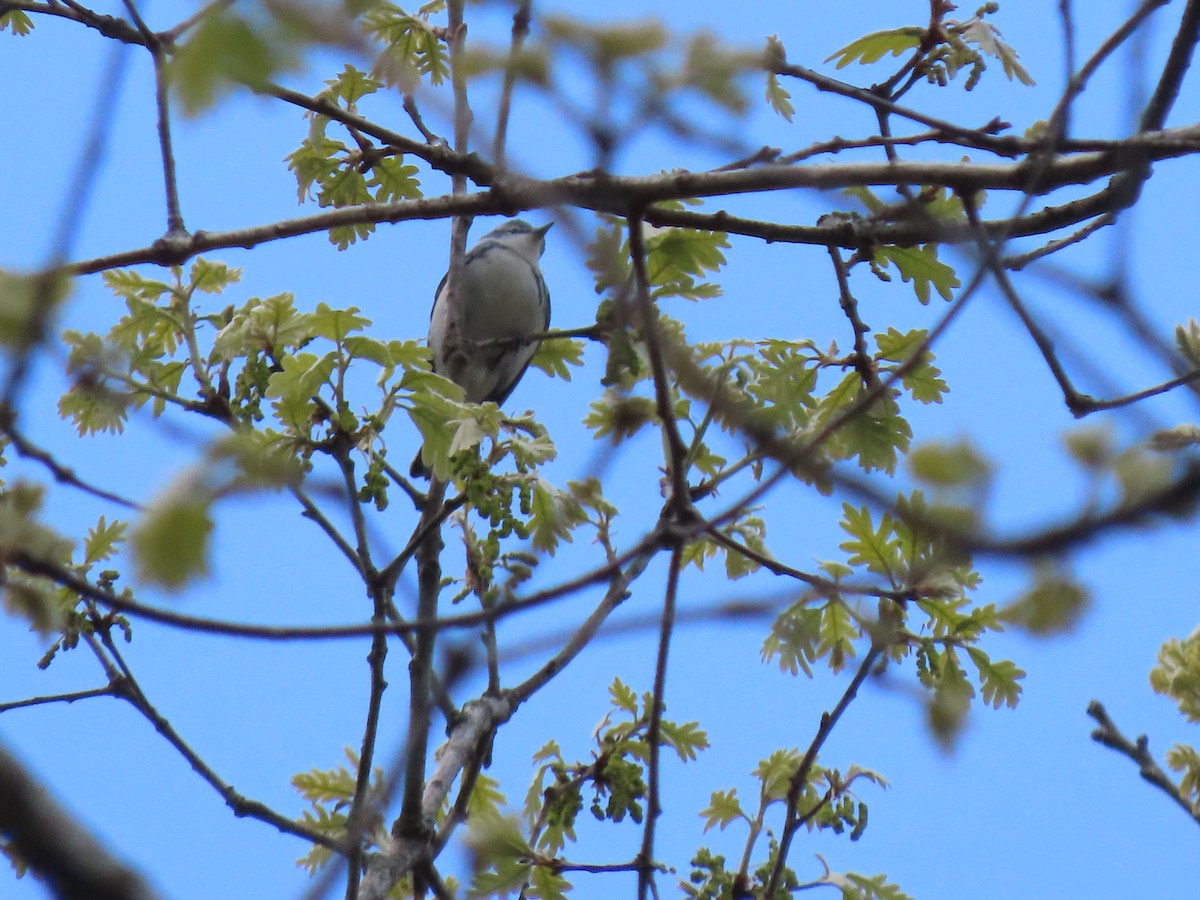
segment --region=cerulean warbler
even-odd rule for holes
[[[488,232],[465,256],[456,293],[457,316],[453,315],[446,288],[448,274],[440,281],[432,308],[428,342],[432,352],[433,371],[453,381],[464,389],[465,400],[472,403],[494,402],[501,405],[517,386],[537,348],[537,342],[527,342],[522,339],[548,330],[551,313],[550,296],[538,264],[545,247],[545,235],[553,223],[536,228],[517,218]],[[419,452],[410,471],[414,478],[430,474]]]

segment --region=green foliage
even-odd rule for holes
[[[1150,684],[1155,692],[1170,697],[1177,705],[1180,712],[1192,723],[1200,722],[1200,630],[1183,639],[1169,639],[1159,650],[1157,663],[1150,675]]]
[[[993,706],[1016,706],[1024,673],[1009,661],[993,661],[977,644],[984,633],[1002,629],[1002,616],[992,604],[973,608],[966,592],[975,588],[979,580],[969,563],[926,523],[936,523],[948,511],[927,506],[920,492],[897,500],[898,516],[887,512],[876,518],[868,508],[844,504],[842,526],[849,538],[840,545],[847,554],[846,566],[824,565],[835,585],[857,572],[882,580],[888,589],[912,597],[906,604],[882,599],[875,617],[848,602],[835,588],[822,588],[824,601],[806,598],[792,605],[776,619],[762,649],[763,659],[776,661],[783,671],[814,676],[813,664],[823,661],[836,673],[860,653],[858,647],[863,641],[882,647],[895,662],[913,656],[920,681],[930,692],[930,721],[937,735],[949,741],[965,714],[974,692],[959,661],[963,650],[976,671],[983,701]],[[918,628],[908,622],[915,611],[925,618]]]
[[[302,825],[339,843],[346,839],[347,816],[355,793],[360,757],[348,748],[343,751],[349,764],[325,770],[314,769],[292,776],[291,784],[309,805],[297,820]],[[332,850],[315,844],[310,851],[297,862],[313,875],[333,858]],[[372,771],[367,793],[368,798],[379,795],[384,781],[384,772],[378,767]],[[376,813],[364,829],[364,835],[373,839],[382,825],[382,818]]]
[[[7,483],[0,493],[0,545],[8,557],[26,559],[64,566],[70,563],[72,543],[40,520],[44,498],[43,488],[21,481]],[[3,583],[3,597],[6,610],[27,620],[34,628],[45,634],[61,628],[65,625],[65,613],[61,600],[61,593],[53,580],[6,567]]]
[[[773,72],[769,72],[767,79],[766,98],[772,109],[787,121],[792,123],[795,112],[795,108],[791,100],[791,93],[784,88],[780,82],[778,76]]]
[[[579,367],[583,365],[584,346],[583,341],[561,338],[550,340],[544,340],[540,342],[534,356],[531,360],[531,365],[542,370],[552,377],[557,377],[567,381],[571,380],[570,366]]]
[[[30,275],[19,275],[0,269],[0,347],[7,351],[25,351],[41,339],[58,308],[68,296],[73,283],[62,273],[41,273]]]
[[[732,545],[707,534],[687,545],[683,552],[682,559],[685,566],[694,565],[697,570],[703,571],[706,560],[718,556],[724,558],[726,577],[734,581],[759,569],[759,561],[737,549],[739,544],[759,556],[770,556],[765,544],[766,524],[761,518],[753,514],[754,510],[747,510],[745,514],[739,516],[730,524],[719,529],[720,534],[737,544]]]
[[[418,434],[426,466],[453,488],[464,573],[441,581],[454,604],[474,598],[484,610],[504,610],[544,556],[583,532],[616,561],[611,533],[617,513],[595,478],[558,485],[540,470],[557,452],[549,431],[531,415],[509,417],[494,404],[465,404],[462,389],[430,370],[428,351],[415,342],[376,338],[357,307],[325,303],[301,312],[290,295],[238,296],[239,269],[199,258],[156,279],[129,269],[105,272],[104,282],[126,311],[106,335],[66,333],[71,384],[58,407],[81,434],[120,433],[132,412],[201,414],[224,431],[133,525],[99,518],[74,559],[69,542],[41,522],[41,491],[19,482],[0,492],[0,544],[9,554],[51,562],[113,591],[118,572],[90,573],[129,540],[140,578],[174,589],[205,573],[218,502],[231,494],[299,485],[306,472],[323,464],[350,486],[339,495],[384,511],[394,487],[421,496],[390,464],[388,443],[399,429],[405,455]],[[993,708],[1018,703],[1023,671],[981,648],[983,636],[1012,623],[1038,634],[1068,628],[1086,607],[1086,591],[1056,570],[1038,571],[1033,588],[1003,610],[974,600],[980,575],[947,530],[969,533],[979,524],[978,500],[991,481],[989,461],[967,442],[909,445],[914,435],[902,403],[939,404],[947,390],[922,329],[869,332],[850,354],[782,337],[687,344],[682,323],[660,312],[666,300],[716,300],[730,242],[723,232],[645,226],[647,287],[672,372],[683,350],[707,378],[653,386],[625,219],[602,214],[586,258],[600,302],[592,335],[606,343],[605,392],[584,419],[596,437],[624,438],[673,417],[686,448],[680,467],[698,507],[731,479],[760,482],[769,464],[755,440],[758,427],[806,451],[795,476],[828,493],[843,468],[892,475],[906,454],[912,474],[938,493],[932,506],[919,491],[878,509],[843,505],[844,561],[825,562],[771,625],[761,656],[792,675],[912,662],[935,736],[952,741],[977,695]],[[558,898],[570,891],[561,856],[585,808],[598,822],[641,824],[647,815],[652,697],[615,680],[589,756],[573,760],[552,740],[533,757],[536,771],[520,818],[505,817],[497,784],[479,774],[470,797],[471,894]],[[534,41],[514,58],[481,40],[461,59],[467,77],[501,71],[544,85],[562,56],[585,60],[604,91],[631,77],[660,103],[674,94],[721,113],[746,109],[745,82],[762,75],[764,55],[728,50],[707,34],[680,41],[658,20],[608,25],[562,16],[539,19]],[[746,871],[730,871],[723,857],[700,848],[684,893],[692,897],[762,896],[780,850],[772,834],[790,798],[803,826],[859,838],[869,811],[854,785],[887,786],[880,775],[853,765],[840,770],[818,763],[814,749],[772,752],[752,773],[759,793],[718,788],[701,814],[705,831],[749,829]],[[185,110],[196,114],[236,84],[262,89],[313,41],[272,8],[252,14],[222,10],[205,15],[169,58],[171,83]],[[387,95],[442,85],[451,71],[442,0],[409,12],[386,0],[366,0],[352,9],[375,57],[369,72],[346,64],[317,97],[355,115]],[[320,113],[310,113],[307,135],[286,159],[301,201],[338,209],[422,198],[421,172],[395,149]],[[991,3],[970,19],[868,34],[828,57],[840,68],[908,55],[905,72],[942,83],[967,69],[970,90],[993,57],[1011,79],[1033,83],[988,16]],[[689,534],[682,560],[700,571],[718,556],[730,581],[774,565],[761,510],[742,506],[712,530]],[[63,632],[49,655],[92,629],[109,627],[82,614],[80,597],[48,580],[5,569],[5,601],[44,630]],[[851,258],[887,282],[898,272],[924,306],[936,293],[951,301],[960,281],[931,244],[871,246]],[[19,350],[35,343],[64,293],[63,282],[1,274],[0,343]],[[299,822],[343,842],[360,760],[348,752],[348,765],[296,775],[292,782],[308,805]],[[1079,436],[1072,447],[1084,464],[1116,479],[1127,505],[1167,482],[1174,462]],[[1151,681],[1192,717],[1200,716],[1200,657],[1191,638],[1166,645]],[[888,204],[866,187],[851,190],[874,222],[923,216],[962,221],[962,197],[932,185],[911,204]],[[846,898],[901,900],[906,896],[883,877],[831,872],[806,885],[785,865],[775,900],[812,886],[836,886]],[[687,763],[709,744],[699,723],[661,720],[655,738]],[[584,359],[581,341],[543,340],[533,365],[567,380]],[[779,75],[784,46],[768,39],[766,101],[790,123],[797,110]],[[1193,797],[1200,781],[1196,751],[1178,746],[1169,757]],[[330,240],[343,250],[374,232],[372,222],[331,228]],[[1200,327],[1194,321],[1176,331],[1181,353],[1200,366]],[[1197,443],[1193,426],[1157,436],[1155,449],[1179,450]],[[373,813],[362,834],[368,847],[385,845],[383,815]],[[20,10],[0,14],[0,27],[23,35],[33,23]],[[331,855],[316,847],[300,863],[314,873]],[[382,772],[375,771],[366,809],[382,794]],[[598,146],[612,124],[595,118]]]
[[[435,0],[422,5],[415,15],[409,14],[393,3],[376,1],[370,4],[361,22],[367,34],[383,45],[371,74],[389,87],[398,86],[406,92],[414,90],[421,78],[427,78],[432,85],[440,85],[449,76],[449,54],[446,46],[430,24],[429,17],[442,11],[445,6],[444,0]]]
[[[869,403],[865,399],[870,390],[855,371],[843,377],[840,383],[822,399],[818,408],[818,420],[826,424],[836,419],[845,423],[826,440],[823,448],[832,459],[855,459],[865,472],[881,470],[893,474],[900,454],[907,450],[912,434],[911,425],[901,416],[895,390],[889,390]],[[852,409],[856,414],[845,418],[847,411]]]
[[[1177,744],[1166,753],[1166,760],[1171,769],[1183,774],[1177,786],[1180,793],[1192,806],[1193,813],[1200,812],[1200,755],[1194,747],[1181,744]]]
[[[896,885],[887,881],[886,875],[866,876],[851,872],[845,873],[829,873],[826,880],[841,889],[843,900],[913,900],[906,894]]]
[[[134,531],[132,544],[140,576],[146,580],[170,588],[179,588],[194,577],[207,573],[209,540],[213,526],[207,501],[183,492],[166,495],[148,509]]]
[[[953,290],[962,285],[952,268],[937,259],[937,245],[931,243],[916,247],[902,247],[894,245],[885,245],[876,249],[871,259],[871,270],[882,280],[891,281],[887,270],[894,264],[904,282],[911,282],[918,299],[924,306],[930,302],[932,287],[945,301],[953,300]]]
[[[560,15],[546,17],[542,23],[551,42],[563,44],[572,50],[586,55],[597,66],[607,66],[616,62],[649,55],[664,48],[668,38],[668,31],[660,21],[651,19],[613,25],[602,25]]]
[[[866,64],[877,62],[886,55],[899,56],[907,51],[915,49],[920,46],[925,34],[924,30],[918,27],[904,27],[896,29],[872,33],[859,38],[827,57],[826,62],[837,60],[836,69],[842,69],[855,62]]]
[[[17,36],[26,36],[34,29],[34,23],[27,13],[19,8],[0,13],[0,34],[7,29]]]
[[[657,300],[669,297],[680,297],[691,300],[711,299],[722,295],[719,285],[702,280],[708,273],[717,272],[725,265],[726,259],[722,251],[730,246],[727,235],[723,233],[671,227],[647,228],[645,238],[647,275],[651,298]],[[617,297],[627,297],[631,290],[628,239],[624,220],[610,217],[606,227],[600,227],[588,249],[587,265],[594,273],[597,294],[609,293]],[[668,208],[678,208],[681,203],[663,204]]]
[[[910,470],[914,476],[925,483],[945,488],[970,487],[986,483],[991,475],[991,469],[986,459],[968,442],[963,441],[953,444],[936,442],[922,445],[912,450],[907,459]]]
[[[1033,86],[1035,82],[1026,69],[1018,62],[1018,52],[1003,40],[999,28],[984,19],[986,13],[996,10],[984,6],[976,16],[948,30],[951,50],[945,57],[948,74],[952,77],[959,66],[969,63],[974,68],[967,84],[968,90],[978,79],[978,75],[986,66],[981,57],[968,51],[964,52],[954,40],[956,34],[968,45],[974,44],[982,53],[1000,60],[1005,76],[1010,80],[1015,79],[1025,86]],[[990,4],[997,9],[998,4]]]
[[[312,189],[316,188],[315,199],[321,207],[340,207],[418,198],[422,196],[417,167],[404,164],[400,156],[380,155],[367,164],[360,150],[353,150],[342,142],[326,137],[324,131],[330,120],[320,115],[314,117],[309,136],[286,159],[297,180],[299,200],[303,202],[312,196]],[[374,232],[374,223],[359,222],[351,225],[335,226],[329,230],[330,239],[341,251]]]
[[[967,90],[974,89],[987,67],[985,56],[998,59],[1007,78],[1029,86],[1035,83],[1026,69],[1021,65],[1017,51],[1004,41],[998,28],[985,18],[998,10],[1000,4],[988,3],[981,7],[973,17],[964,21],[949,19],[930,29],[912,26],[872,33],[857,39],[829,56],[825,62],[837,60],[836,67],[842,69],[853,63],[869,64],[877,62],[887,55],[897,57],[909,51],[914,51],[913,69],[934,84],[945,85],[964,69],[970,70],[965,85]],[[953,5],[945,4],[946,11],[953,10]]]
[[[929,333],[922,328],[903,333],[890,327],[886,333],[876,333],[875,338],[878,349],[879,368],[881,372],[891,373],[900,372],[902,385],[909,391],[914,400],[923,403],[940,403],[949,386],[941,377],[941,371],[932,364],[934,357],[926,345]]]
[[[649,757],[648,734],[652,696],[646,692],[640,700],[634,691],[618,679],[610,685],[611,708],[595,731],[596,748],[588,761],[567,762],[557,742],[549,742],[533,756],[538,768],[525,799],[524,815],[530,834],[528,842],[513,828],[507,841],[498,842],[511,856],[489,858],[491,891],[496,892],[499,884],[509,885],[509,878],[516,878],[522,865],[527,877],[533,877],[528,866],[553,868],[553,860],[575,836],[575,820],[586,804],[595,819],[619,823],[628,818],[635,823],[643,822],[646,791],[645,768]],[[708,747],[707,737],[696,723],[677,723],[663,718],[660,723],[658,745],[672,749],[683,763],[695,759],[699,751]]]
[[[1037,635],[1047,635],[1070,631],[1080,620],[1091,603],[1087,590],[1072,579],[1049,567],[1040,567],[1036,573],[1036,581],[1033,587],[1000,613],[1002,620],[1016,624]]]
[[[255,88],[262,88],[277,74],[296,65],[294,49],[276,22],[254,23],[225,9],[204,15],[199,25],[171,56],[168,70],[173,88],[185,112],[193,116],[212,106],[220,96],[240,84]]]
[[[392,202],[420,198],[422,194],[417,166],[404,163],[403,157],[390,151],[368,147],[362,135],[354,133],[354,147],[326,134],[332,120],[326,115],[310,113],[309,133],[298,148],[285,158],[297,181],[298,198],[301,203],[314,198],[321,208]],[[317,96],[355,114],[359,100],[379,90],[384,83],[347,64],[337,77],[326,81],[327,88]],[[334,226],[329,232],[330,239],[341,251],[374,232],[374,223],[359,222],[351,225]]]
[[[1177,325],[1175,332],[1176,345],[1180,352],[1193,367],[1200,367],[1200,325],[1195,318],[1191,318],[1185,325]]]
[[[844,773],[823,767],[796,749],[777,751],[759,763],[753,774],[760,784],[757,810],[746,809],[738,799],[736,790],[714,792],[709,805],[701,813],[707,831],[715,824],[722,830],[735,823],[745,823],[751,832],[751,843],[755,845],[760,832],[770,820],[771,809],[784,806],[789,797],[795,797],[797,819],[810,830],[827,830],[840,835],[849,830],[849,839],[855,841],[865,832],[869,809],[851,788],[861,779],[886,789],[887,783],[879,774],[853,765]],[[732,873],[726,870],[724,859],[703,848],[692,861],[694,869],[684,889],[687,896],[699,898],[722,898],[730,896],[763,896],[778,854],[778,844],[770,838],[767,857],[749,877],[748,873]],[[800,885],[793,871],[784,866],[780,892],[773,896],[788,897]],[[827,867],[825,878],[811,885],[840,883],[835,879],[846,877],[829,871]]]

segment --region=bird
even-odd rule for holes
[[[503,404],[521,380],[539,344],[521,340],[548,329],[551,316],[550,295],[540,268],[546,234],[554,222],[536,228],[522,219],[512,219],[484,235],[465,256],[457,289],[458,315],[455,323],[446,289],[449,272],[439,283],[431,311],[428,343],[432,353],[432,370],[462,387],[466,402]],[[428,477],[430,473],[419,450],[410,470],[412,477]]]

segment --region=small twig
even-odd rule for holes
[[[775,897],[778,890],[793,838],[802,821],[799,805],[811,771],[820,750],[854,698],[885,647],[873,642],[838,703],[832,711],[823,714],[816,735],[807,750],[798,768],[789,781],[789,788],[786,798],[786,815],[775,862],[763,892],[763,897]]]
[[[43,465],[51,474],[57,483],[69,485],[101,499],[109,501],[133,510],[138,510],[142,508],[139,504],[113,492],[92,485],[79,478],[72,469],[59,463],[50,452],[34,444],[16,427],[16,412],[10,407],[0,404],[0,432],[6,437],[22,458],[30,459]]]
[[[1138,766],[1141,777],[1167,795],[1200,825],[1200,808],[1185,797],[1177,784],[1162,770],[1149,751],[1147,736],[1141,735],[1134,741],[1130,741],[1115,725],[1100,702],[1093,699],[1086,711],[1100,726],[1090,734],[1093,740],[1127,757]]]
[[[232,5],[235,0],[212,0],[212,1],[187,18],[167,31],[160,32],[158,36],[163,42],[172,43],[208,16],[219,12]]]
[[[518,705],[531,697],[565,668],[591,641],[606,619],[626,598],[629,587],[643,572],[657,551],[657,541],[646,541],[640,551],[620,567],[612,563],[608,589],[603,599],[571,636],[562,649],[546,662],[526,680],[506,692]]]
[[[443,143],[442,139],[428,128],[424,122],[416,103],[415,97],[411,94],[404,94],[403,107],[413,124],[423,136],[428,144],[437,145]]]
[[[859,315],[857,302],[850,290],[847,270],[838,248],[829,246],[828,251],[833,264],[839,289],[839,303],[852,327],[854,350],[854,366],[866,389],[875,389],[879,383],[879,377],[865,339],[871,329],[864,323]]]
[[[237,817],[251,817],[273,826],[282,833],[293,835],[340,853],[343,849],[336,841],[277,812],[260,802],[247,798],[218,776],[215,772],[181,736],[148,699],[106,629],[99,633],[102,649],[94,634],[86,633],[80,635],[93,651],[109,679],[113,695],[126,701],[152,724],[155,730],[185,759],[196,774],[213,788]]]
[[[1053,342],[1031,315],[1017,292],[1000,260],[995,246],[979,226],[979,219],[973,196],[963,194],[961,198],[968,219],[976,229],[977,246],[984,265],[991,273],[1003,295],[1022,323],[1041,353],[1046,364],[1058,384],[1068,408],[1075,416],[1083,415],[1091,399],[1076,389],[1061,362]]]
[[[683,544],[678,544],[672,550],[663,605],[662,616],[646,739],[647,753],[647,802],[641,847],[638,856],[638,900],[645,900],[654,887],[654,850],[656,823],[662,812],[660,789],[661,773],[660,764],[660,735],[665,698],[665,687],[668,657],[674,630],[677,595],[683,555]]]
[[[504,76],[498,109],[496,130],[493,145],[493,161],[497,171],[503,171],[506,167],[506,142],[513,90],[515,85],[517,70],[517,59],[529,30],[531,16],[532,0],[520,0],[513,16],[510,48],[504,71]]]
[[[664,436],[666,463],[672,487],[671,501],[675,504],[690,504],[686,470],[687,448],[679,432],[672,395],[672,388],[663,354],[662,335],[658,320],[658,312],[650,296],[650,280],[646,265],[647,250],[644,239],[642,217],[638,215],[628,219],[629,244],[634,276],[634,287],[643,339],[647,348],[654,385],[656,409]]]
[[[298,486],[294,486],[290,489],[292,494],[300,504],[302,509],[301,515],[316,524],[349,561],[359,575],[365,578],[366,574],[363,561],[337,529],[319,508],[303,488]]]
[[[80,700],[104,696],[116,696],[113,687],[109,685],[101,688],[28,698],[24,700],[0,703],[0,713],[16,709],[61,702],[70,704]]]
[[[1112,225],[1116,220],[1115,216],[1111,213],[1105,213],[1064,238],[1053,240],[1042,246],[1026,253],[1004,257],[1001,262],[1005,268],[1014,271],[1019,271],[1031,263],[1063,249],[1083,241],[1102,228]]]
[[[167,213],[165,239],[170,241],[187,235],[180,207],[172,142],[169,111],[169,102],[163,42],[160,36],[151,31],[142,18],[133,0],[123,0],[126,9],[145,41],[145,45],[152,57],[155,76],[155,94],[157,113],[157,128],[164,182]]]

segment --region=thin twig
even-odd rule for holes
[[[629,246],[634,276],[634,294],[637,304],[642,336],[647,348],[653,380],[656,408],[664,438],[667,473],[672,485],[672,503],[677,504],[690,504],[685,465],[688,450],[679,432],[672,395],[672,388],[662,350],[662,334],[658,319],[658,312],[650,296],[650,280],[646,266],[647,250],[644,239],[642,218],[634,215],[628,221]]]
[[[517,73],[517,60],[528,32],[532,15],[532,0],[520,0],[513,17],[510,48],[504,71],[504,77],[498,109],[496,130],[493,145],[493,161],[497,171],[503,171],[506,167],[506,144],[512,97]]]
[[[50,452],[34,444],[16,427],[16,412],[10,407],[0,404],[0,432],[6,437],[22,458],[30,459],[43,465],[51,474],[56,482],[74,487],[95,497],[115,503],[129,509],[138,510],[142,508],[139,504],[113,492],[93,485],[79,478],[72,469],[59,463]]]
[[[677,595],[683,555],[683,544],[678,544],[672,551],[664,598],[655,672],[646,738],[647,756],[647,802],[641,846],[638,857],[638,900],[645,900],[653,888],[655,870],[654,851],[656,824],[662,812],[660,753],[662,715],[665,704],[665,688],[669,653],[674,631]]]
[[[61,702],[70,704],[80,700],[104,696],[116,696],[113,687],[109,685],[101,688],[34,697],[12,702],[0,703],[0,713],[16,709]]]
[[[1200,824],[1200,808],[1184,796],[1179,786],[1162,770],[1149,751],[1147,736],[1141,735],[1134,741],[1130,741],[1116,726],[1101,703],[1093,699],[1087,709],[1088,714],[1100,724],[1091,734],[1093,740],[1125,756],[1138,765],[1142,778],[1163,792],[1187,813],[1196,823]]]
[[[863,659],[837,705],[830,712],[823,714],[816,735],[810,744],[797,770],[789,780],[789,788],[786,798],[786,814],[775,862],[763,892],[763,897],[774,897],[778,891],[793,838],[800,825],[801,815],[799,804],[808,782],[808,778],[819,752],[840,719],[857,695],[858,691],[883,651],[883,646],[873,643]]]

